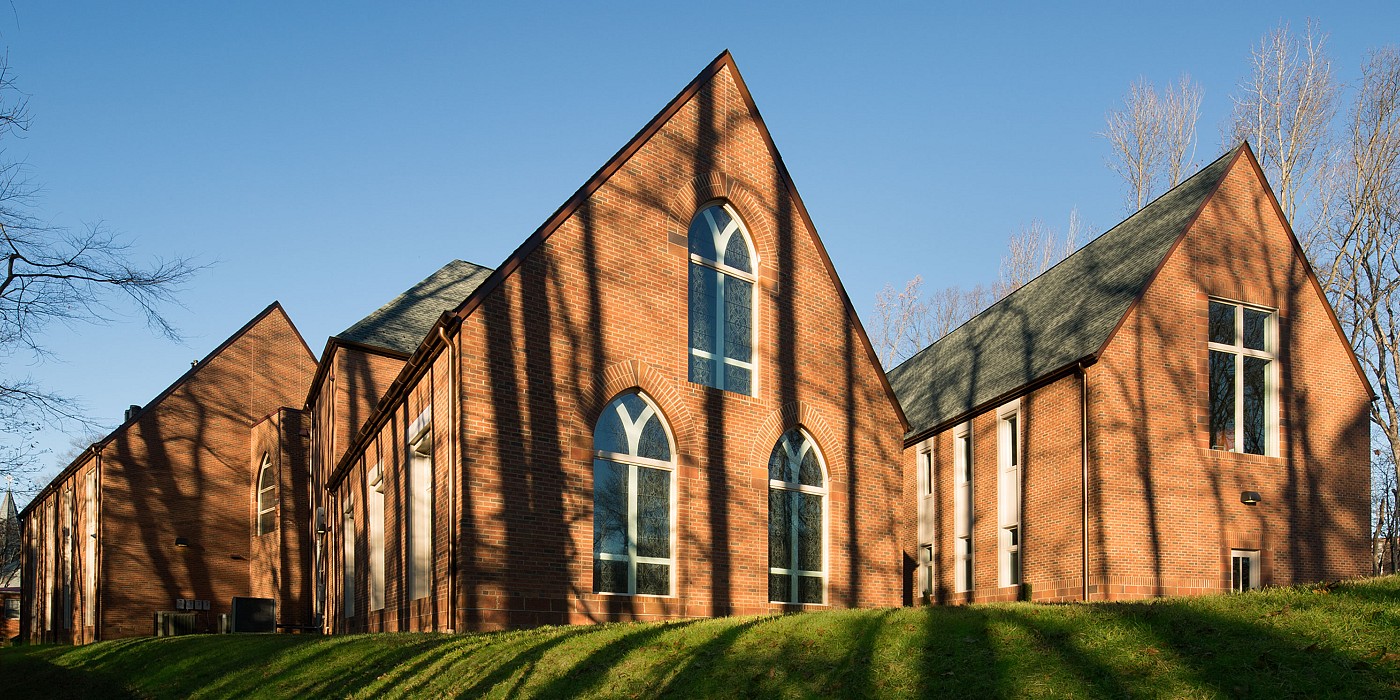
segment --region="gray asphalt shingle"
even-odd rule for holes
[[[1139,297],[1167,252],[1229,168],[1238,146],[1091,242],[1077,252],[887,373],[888,379],[910,423],[910,438],[962,415],[1098,352],[1135,299]]]
[[[341,333],[334,338],[391,350],[407,355],[414,352],[434,323],[443,312],[454,309],[493,273],[491,269],[460,260],[454,260],[449,263]]]

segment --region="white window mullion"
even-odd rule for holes
[[[720,358],[726,358],[727,352],[725,334],[725,319],[726,275],[718,270],[715,275],[716,279],[715,314],[714,312],[715,326],[714,336],[715,340],[716,356]],[[726,381],[725,362],[715,363],[716,379],[716,386],[720,389],[725,389]]]
[[[795,572],[799,571],[799,531],[798,524],[800,517],[798,510],[800,506],[800,500],[789,496],[790,522],[791,541],[792,545],[790,549],[790,568]],[[799,585],[800,575],[789,575],[790,599],[795,603],[801,603],[799,596]]]
[[[628,490],[627,515],[628,519],[627,532],[628,580],[628,593],[635,596],[637,587],[636,582],[637,554],[636,550],[637,532],[637,466],[633,464],[628,464]]]

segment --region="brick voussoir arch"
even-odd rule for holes
[[[774,446],[783,433],[792,428],[804,428],[811,436],[824,458],[830,482],[844,482],[847,478],[848,467],[843,458],[844,451],[840,449],[841,444],[829,424],[812,405],[801,401],[794,401],[786,404],[771,413],[761,422],[751,445],[749,463],[765,469]]]
[[[627,390],[636,389],[644,393],[656,404],[674,437],[678,455],[693,454],[696,446],[694,418],[681,400],[675,383],[649,364],[633,359],[618,362],[608,366],[599,374],[583,396],[579,406],[579,425],[584,427],[590,450],[592,433],[601,412],[612,399]]]
[[[743,221],[757,252],[761,265],[765,265],[774,259],[776,248],[776,226],[771,213],[776,205],[767,201],[735,178],[716,171],[698,176],[678,186],[668,201],[668,212],[670,220],[670,233],[673,238],[685,239],[692,218],[703,204],[720,199],[730,203]]]

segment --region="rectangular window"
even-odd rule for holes
[[[408,503],[409,515],[409,574],[410,600],[428,597],[431,587],[432,561],[432,531],[433,445],[430,413],[426,411],[410,427],[408,446],[408,473],[411,496]]]
[[[356,538],[353,510],[353,499],[347,498],[343,513],[342,535],[343,547],[343,616],[348,618],[354,616],[355,602],[355,560]]]
[[[1276,316],[1272,312],[1229,302],[1210,300],[1208,328],[1210,448],[1261,455],[1276,454],[1275,442],[1277,408],[1276,351]]]
[[[1231,587],[1234,592],[1242,592],[1255,589],[1260,587],[1261,570],[1259,564],[1259,552],[1255,550],[1231,550]]]
[[[973,476],[973,447],[970,422],[954,430],[954,502],[955,572],[955,592],[968,592],[974,589],[974,569],[972,535],[974,525]]]
[[[95,624],[97,557],[98,534],[97,525],[97,504],[96,473],[95,469],[88,472],[85,480],[84,497],[85,537],[81,538],[84,552],[84,584],[82,596],[84,625],[91,626]]]
[[[4,619],[17,620],[20,618],[20,599],[16,598],[5,599],[4,612]]]
[[[74,525],[73,489],[65,489],[62,493],[62,521],[61,526],[62,546],[61,553],[62,571],[60,581],[62,606],[61,617],[62,630],[71,630],[73,622],[74,604],[73,596],[74,582],[73,560],[74,552]]]
[[[382,465],[376,465],[369,475],[368,517],[369,521],[369,554],[370,610],[382,610],[385,605],[385,511],[384,482]]]
[[[934,479],[932,453],[928,450],[922,450],[918,456],[918,469],[919,491],[921,494],[927,496],[932,495]]]
[[[936,522],[937,503],[933,495],[933,487],[936,476],[934,465],[933,453],[928,444],[920,449],[917,460],[917,476],[919,497],[917,501],[917,542],[932,543],[938,540]]]
[[[931,544],[921,545],[920,551],[921,567],[920,566],[921,578],[921,591],[922,595],[932,595],[935,590],[934,557],[934,546]]]
[[[1018,402],[999,410],[998,429],[998,471],[999,553],[999,585],[1003,587],[1020,585],[1019,535],[1021,498],[1020,412]]]

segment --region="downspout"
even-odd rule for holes
[[[457,587],[457,569],[455,556],[457,532],[460,522],[456,508],[455,497],[458,463],[458,442],[461,438],[461,432],[457,421],[459,386],[456,380],[457,371],[455,347],[447,336],[445,327],[440,324],[438,331],[448,353],[448,374],[449,390],[448,421],[449,425],[448,452],[449,465],[448,486],[449,506],[448,557],[449,613],[452,626],[447,630],[450,634],[456,631],[458,610]]]
[[[1088,528],[1089,524],[1088,475],[1088,398],[1089,386],[1087,374],[1087,364],[1081,362],[1076,371],[1080,378],[1081,456],[1081,513],[1082,519],[1081,528],[1082,540],[1081,561],[1082,585],[1081,600],[1085,602],[1089,601],[1089,537]]]

